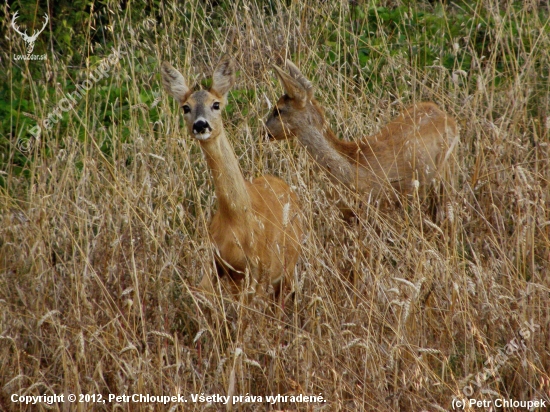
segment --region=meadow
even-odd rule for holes
[[[196,411],[232,410],[215,399],[194,402],[193,394],[243,396],[231,409],[241,411],[448,411],[459,401],[480,400],[502,411],[527,410],[495,405],[498,399],[550,401],[550,165],[550,9],[547,1],[412,1],[212,0],[121,2],[76,0],[55,2],[14,1],[0,6],[0,410],[35,411],[99,410]],[[182,109],[161,89],[160,64],[164,59],[183,72],[190,84],[208,87],[213,69],[224,53],[233,55],[238,68],[237,83],[229,95],[223,122],[246,179],[269,173],[284,179],[297,193],[303,210],[306,235],[292,284],[293,295],[283,307],[262,298],[246,303],[225,293],[209,300],[194,290],[204,274],[215,274],[214,257],[207,230],[216,205],[212,183],[200,146],[185,131]],[[390,211],[332,183],[297,141],[267,142],[262,123],[283,91],[272,68],[290,58],[315,85],[315,93],[339,139],[356,140],[376,132],[411,103],[432,100],[458,121],[461,138],[450,159],[452,172],[431,209],[414,196],[401,207]],[[45,12],[50,18],[32,53],[47,56],[46,60],[23,60],[27,45],[11,24],[14,12],[19,11],[18,25],[29,33],[42,27]],[[25,405],[13,397],[89,393],[85,402]],[[189,402],[96,401],[111,394],[184,395]],[[346,223],[334,203],[334,196],[355,209],[358,219]],[[322,396],[323,402],[291,402],[290,396]],[[265,397],[284,395],[271,403]]]

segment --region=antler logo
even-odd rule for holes
[[[47,14],[44,15],[45,19],[44,25],[42,27],[38,32],[34,32],[32,36],[28,36],[26,32],[21,32],[16,24],[16,20],[18,16],[18,11],[13,16],[11,24],[15,31],[21,35],[27,44],[27,52],[30,56],[34,48],[34,44],[38,36],[45,28],[49,20],[49,18]]]

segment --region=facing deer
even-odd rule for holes
[[[292,137],[296,137],[330,177],[335,182],[339,182],[351,189],[377,197],[386,189],[405,195],[411,194],[416,186],[423,195],[433,179],[437,177],[458,139],[458,132],[455,120],[429,101],[411,106],[388,124],[378,133],[355,142],[347,142],[338,139],[328,125],[322,109],[313,96],[313,86],[291,61],[286,62],[290,74],[275,66],[275,70],[286,92],[278,101],[265,123],[269,137],[277,140]]]
[[[215,248],[215,259],[218,276],[229,275],[238,291],[241,287],[247,271],[250,275],[250,285],[255,292],[258,284],[262,287],[272,284],[277,291],[286,277],[291,274],[299,256],[302,231],[299,203],[296,196],[283,181],[273,176],[266,175],[249,182],[244,179],[236,157],[225,133],[221,112],[226,102],[227,95],[235,81],[235,70],[233,61],[225,56],[215,69],[211,89],[193,92],[187,85],[182,75],[166,61],[161,68],[163,86],[177,101],[182,108],[189,135],[197,139],[204,154],[213,178],[218,204],[218,210],[210,222],[209,233]],[[197,287],[204,292],[214,292],[212,280],[207,274]]]

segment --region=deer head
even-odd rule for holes
[[[306,128],[310,127],[312,123],[318,123],[320,127],[323,123],[319,118],[318,109],[312,104],[314,89],[311,83],[300,71],[293,63],[287,60],[286,65],[289,73],[274,65],[274,69],[283,86],[285,93],[278,101],[265,123],[268,135],[272,139],[278,140],[290,137],[296,136],[298,132]]]
[[[193,93],[187,85],[183,76],[167,62],[164,62],[161,67],[162,81],[164,88],[176,99],[183,109],[184,117],[188,130],[190,136],[194,136],[199,141],[205,141],[215,139],[223,130],[221,111],[226,102],[227,95],[235,81],[235,69],[233,60],[229,57],[225,56],[214,70],[212,87],[208,90],[200,90]]]
[[[31,54],[34,48],[34,44],[38,36],[45,28],[49,20],[49,18],[47,14],[44,15],[45,21],[42,27],[39,31],[35,31],[32,36],[28,36],[26,32],[21,32],[16,24],[16,20],[18,17],[18,11],[13,16],[11,24],[15,31],[21,35],[27,44],[27,54]]]

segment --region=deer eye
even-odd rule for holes
[[[280,111],[278,107],[275,107],[273,110],[273,115],[274,117],[278,117],[280,115]]]
[[[191,109],[188,105],[183,105],[185,106],[182,106],[184,113],[186,114],[190,113]]]
[[[219,110],[220,108],[220,103],[218,102],[214,102],[212,106],[212,109],[215,110]]]

